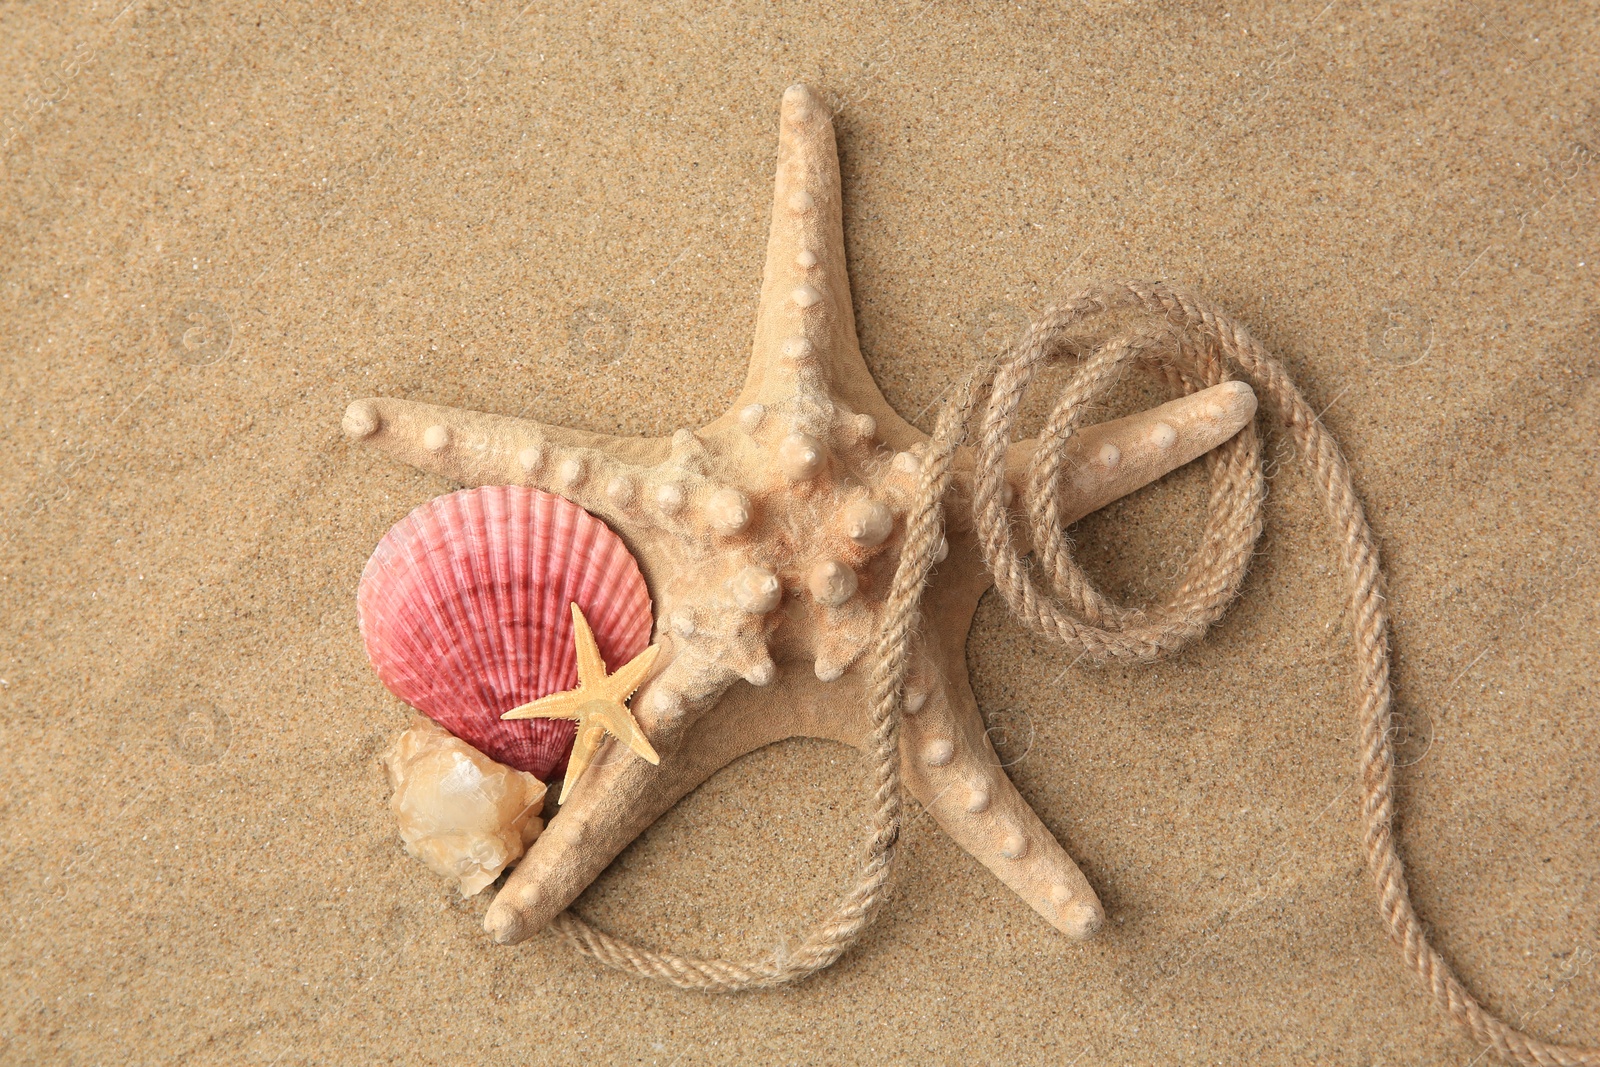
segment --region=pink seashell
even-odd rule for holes
[[[652,628],[651,601],[638,565],[619,538],[601,521],[564,498],[525,487],[493,486],[442,495],[418,507],[385,534],[365,567],[358,593],[358,619],[368,655],[380,679],[393,693],[493,759],[546,780],[563,772],[576,724],[558,720],[501,720],[503,712],[578,683],[570,603],[580,604],[608,665],[623,664],[647,648]]]

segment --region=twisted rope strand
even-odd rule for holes
[[[611,967],[689,988],[725,991],[790,983],[833,963],[869,926],[887,892],[901,821],[898,739],[904,678],[922,590],[942,538],[942,506],[957,448],[977,421],[973,515],[981,548],[997,587],[1015,614],[1033,630],[1099,661],[1148,661],[1180,649],[1203,634],[1237,596],[1262,525],[1265,489],[1259,436],[1251,425],[1206,457],[1213,482],[1203,540],[1178,587],[1155,609],[1128,608],[1105,599],[1078,565],[1061,530],[1058,487],[1067,445],[1089,405],[1135,364],[1155,371],[1178,393],[1190,393],[1240,374],[1291,435],[1338,537],[1360,679],[1359,746],[1365,850],[1385,926],[1411,967],[1452,1022],[1506,1060],[1532,1067],[1600,1067],[1600,1050],[1546,1042],[1508,1025],[1474,999],[1431,943],[1412,903],[1393,830],[1395,761],[1391,742],[1392,698],[1383,576],[1376,547],[1344,455],[1283,369],[1242,326],[1211,303],[1163,282],[1093,283],[1071,294],[1032,323],[1010,354],[976,367],[962,392],[941,411],[923,469],[869,677],[873,798],[865,856],[856,885],[793,954],[750,965],[646,950],[594,928],[568,911],[552,925],[576,947]],[[1005,500],[1004,459],[1022,397],[1039,370],[1066,355],[1088,355],[1051,410],[1030,470],[1024,500],[1034,552],[1034,565],[1025,564],[1013,542]],[[1131,312],[1156,316],[1157,321],[1087,347],[1077,331],[1094,316]]]

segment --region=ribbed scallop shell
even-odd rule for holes
[[[602,522],[564,498],[525,487],[495,486],[450,493],[418,506],[383,537],[364,570],[358,593],[358,617],[367,653],[379,677],[394,694],[493,759],[546,780],[563,771],[576,729],[570,720],[503,720],[499,716],[517,706],[577,684],[570,604],[580,604],[609,667],[618,667],[647,648],[653,624],[648,590],[636,562],[619,538]]]

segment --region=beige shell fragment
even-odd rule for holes
[[[546,786],[533,775],[500,764],[454,736],[425,716],[417,715],[409,728],[397,737],[383,757],[394,792],[391,801],[407,851],[439,874],[457,881],[464,896],[473,896],[494,881],[506,866],[518,859],[543,830],[542,810]]]

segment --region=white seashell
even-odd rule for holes
[[[407,851],[439,874],[456,880],[464,897],[473,895],[485,888],[538,837],[544,825],[541,815],[546,788],[534,775],[497,763],[420,714],[408,729],[398,736],[383,757],[393,791],[391,801]]]

